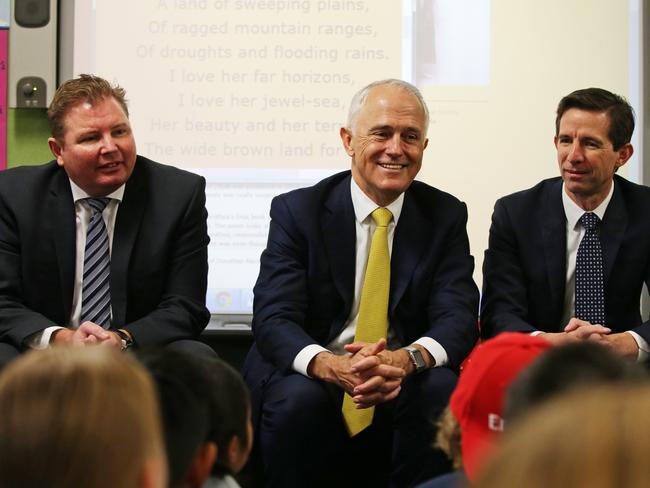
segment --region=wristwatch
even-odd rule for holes
[[[426,369],[426,364],[424,361],[421,351],[414,347],[408,346],[403,348],[409,355],[410,359],[413,364],[415,368],[415,372],[418,373]]]
[[[121,329],[116,329],[114,332],[120,337],[121,341],[121,351],[125,351],[132,347],[134,344],[133,340],[126,332]]]

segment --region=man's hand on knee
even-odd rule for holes
[[[363,382],[355,387],[352,395],[354,402],[362,408],[366,408],[396,398],[401,388],[402,379],[407,375],[397,352],[386,350],[386,339],[381,339],[375,344],[356,342],[344,347],[352,356],[352,371],[358,374]]]
[[[66,328],[57,330],[53,335],[51,343],[59,345],[62,344],[77,346],[82,346],[95,345],[99,344],[120,347],[121,345],[114,336],[115,335],[98,325],[91,322],[84,322],[75,330]]]
[[[350,356],[337,355],[330,352],[321,352],[314,357],[310,363],[308,369],[309,376],[325,381],[336,384],[343,389],[349,394],[352,394],[355,387],[363,382],[358,374],[352,371],[352,365]]]
[[[599,324],[592,324],[589,322],[575,318],[572,318],[565,327],[563,332],[553,333],[544,333],[542,336],[551,343],[558,345],[574,342],[587,340],[592,341],[603,341],[612,330]]]
[[[403,374],[397,378],[388,378],[381,376],[373,376],[368,378],[361,384],[355,387],[351,396],[355,404],[361,408],[367,408],[396,398],[401,390]]]
[[[567,325],[565,326],[564,331],[566,333],[574,336],[575,338],[582,339],[588,338],[592,335],[596,334],[601,335],[605,335],[610,333],[612,330],[600,324],[592,324],[589,322],[575,318],[571,318]]]
[[[387,380],[400,379],[406,376],[409,363],[408,355],[404,350],[391,351],[386,349],[386,339],[381,339],[376,343],[372,344],[357,342],[345,346],[346,351],[352,354],[352,370],[360,375],[364,381],[373,376],[382,376]]]
[[[625,331],[621,333],[617,333],[604,336],[602,342],[606,346],[611,348],[614,352],[622,356],[631,360],[637,360],[639,348],[637,343],[633,336]]]

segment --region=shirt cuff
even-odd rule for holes
[[[296,356],[292,364],[292,368],[297,372],[305,376],[310,377],[307,372],[309,364],[314,357],[318,354],[322,352],[329,352],[328,350],[317,344],[311,344],[302,349]]]
[[[435,362],[434,367],[445,366],[448,362],[448,356],[445,350],[440,343],[433,339],[429,337],[421,337],[413,343],[420,345],[426,349],[430,353],[433,358]]]
[[[51,337],[54,332],[58,330],[64,328],[59,326],[51,326],[41,331],[33,334],[27,338],[27,346],[32,349],[39,350],[45,349],[49,346]]]
[[[650,355],[650,347],[647,341],[644,339],[637,333],[633,331],[625,331],[629,334],[634,338],[636,342],[639,349],[638,351],[637,362],[642,362],[648,359]]]

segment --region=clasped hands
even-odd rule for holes
[[[114,347],[121,349],[122,344],[121,339],[115,332],[109,331],[92,322],[86,321],[80,325],[77,329],[62,328],[54,332],[51,343],[56,344],[63,344],[84,347],[82,346],[99,345]]]
[[[632,359],[636,359],[638,352],[638,346],[635,340],[631,334],[625,332],[611,334],[611,329],[599,324],[592,324],[589,322],[575,318],[572,318],[565,327],[563,332],[543,334],[544,338],[555,344],[563,344],[571,342],[585,341],[590,341],[597,342],[611,348],[615,352],[625,357]]]
[[[408,363],[408,356],[404,350],[390,351],[386,349],[386,339],[381,339],[376,343],[369,343],[357,342],[344,346],[349,355],[337,355],[330,352],[322,352],[316,355],[310,364],[308,373],[313,377],[336,384],[345,390],[351,397],[357,408],[367,408],[396,398],[401,390],[401,383],[406,374],[406,367]]]

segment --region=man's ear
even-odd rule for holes
[[[48,140],[48,144],[50,149],[52,153],[56,159],[59,166],[64,166],[62,155],[62,145],[55,138],[51,137]]]
[[[619,155],[618,159],[616,163],[616,170],[622,166],[630,159],[634,152],[633,147],[630,143],[626,143],[622,148],[618,150],[618,155]]]
[[[217,458],[218,449],[216,443],[212,442],[207,442],[200,445],[196,452],[186,475],[186,486],[193,488],[198,488],[202,487],[210,475],[213,466]]]
[[[351,129],[345,127],[341,127],[340,132],[340,136],[345,150],[348,155],[352,157],[354,156],[354,151],[351,145],[352,134]]]

